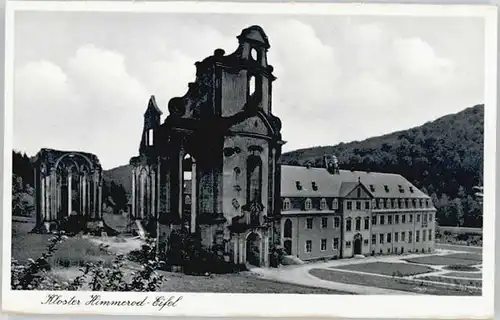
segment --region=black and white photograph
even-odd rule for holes
[[[496,93],[496,8],[485,6],[428,6],[301,4],[244,4],[188,3],[130,4],[121,10],[120,4],[37,3],[33,8],[18,0],[8,8],[6,80],[5,143],[4,189],[3,310],[31,313],[102,313],[144,315],[195,314],[328,315],[369,315],[355,304],[371,302],[372,313],[389,315],[412,305],[406,312],[421,316],[490,315],[493,303],[494,204]]]

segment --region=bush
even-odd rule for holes
[[[83,288],[86,286],[93,291],[138,291],[145,292],[158,291],[165,278],[158,274],[156,270],[160,269],[163,263],[162,261],[152,260],[143,261],[141,268],[131,274],[130,280],[126,280],[123,272],[125,259],[124,255],[117,255],[109,268],[104,265],[105,261],[101,260],[87,263],[80,269],[81,274],[70,282],[61,282],[51,277],[47,272],[51,268],[47,261],[57,250],[56,246],[67,238],[64,232],[59,232],[49,239],[49,243],[46,251],[36,260],[28,259],[27,263],[22,264],[15,260],[12,260],[11,267],[11,288],[15,290],[70,290],[75,291]],[[154,240],[150,240],[142,247],[145,252],[154,252],[155,248],[155,244]],[[107,251],[107,246],[101,246],[100,250]],[[62,260],[61,264],[68,264],[67,260]],[[149,255],[140,257],[149,257]]]

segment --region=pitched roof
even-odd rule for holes
[[[331,174],[324,168],[310,168],[297,166],[281,165],[281,197],[341,197],[344,192],[348,189],[352,190],[358,182],[363,184],[368,191],[376,198],[430,198],[424,193],[399,174],[372,172],[340,170],[338,174]],[[313,191],[312,182],[315,182],[317,189]],[[301,188],[299,191],[296,184],[300,184]]]

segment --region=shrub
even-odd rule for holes
[[[46,251],[37,260],[29,259],[27,263],[22,264],[15,260],[12,260],[11,267],[11,288],[18,290],[78,290],[86,286],[93,291],[141,291],[145,292],[158,291],[165,278],[156,271],[161,268],[163,261],[153,260],[143,261],[140,269],[132,273],[128,281],[123,272],[125,259],[124,255],[117,255],[110,267],[105,267],[105,260],[100,260],[95,263],[90,261],[80,268],[81,275],[69,282],[61,282],[51,277],[47,272],[51,268],[47,261],[57,250],[56,246],[67,238],[62,231],[55,234],[49,241]],[[148,257],[151,252],[155,252],[155,240],[148,240],[143,247],[144,252],[149,253],[142,258]],[[107,246],[101,245],[99,249],[103,251],[107,251]],[[68,260],[61,260],[60,263],[69,264]]]

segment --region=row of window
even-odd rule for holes
[[[393,214],[395,215],[389,214],[391,215],[387,215],[387,224],[391,225],[394,221],[394,224],[399,224],[400,222],[400,216],[401,218],[401,224],[403,224],[407,223],[406,219],[407,215],[405,214]],[[422,217],[422,222],[426,223],[427,222],[432,222],[433,218],[433,214],[431,213],[423,213],[421,214],[419,213],[414,215],[416,215],[416,223],[420,223],[421,221],[421,215]],[[372,218],[372,225],[376,225],[377,223],[377,219],[380,225],[384,225],[386,220],[384,215],[373,215]],[[408,214],[408,224],[409,223],[413,223],[413,215],[415,214]],[[393,218],[394,216],[394,220],[393,222]]]
[[[394,240],[394,243],[399,242],[404,242],[408,241],[408,243],[413,243],[413,232],[408,230],[408,240],[406,240],[406,234],[405,230],[400,232],[395,232],[392,240],[392,233],[388,233],[386,234],[382,233],[378,234],[378,238],[379,240],[378,244],[390,243]],[[420,230],[415,231],[415,242],[419,243],[421,241],[423,242],[428,241],[432,241],[432,229],[427,230],[422,230],[422,240],[420,237]],[[371,241],[372,239],[372,246],[377,244],[377,234],[372,234]]]
[[[371,206],[376,209],[380,209],[383,208],[388,209],[393,208],[397,209],[414,208],[430,208],[430,203],[429,199],[374,199],[371,201],[363,201],[359,200],[355,201],[346,200],[346,210],[353,210],[353,204],[357,210],[369,210]],[[291,200],[287,198],[282,201],[282,209],[285,211],[291,209]],[[308,198],[304,203],[304,210],[313,210],[312,200]],[[328,210],[329,208],[327,201],[324,197],[320,201],[320,210]],[[339,202],[337,199],[333,199],[331,204],[331,208],[336,211],[339,207]]]
[[[385,234],[379,234],[379,244],[390,243],[392,242],[392,233]],[[399,232],[401,233],[395,232],[394,235],[394,243],[406,241],[406,231]],[[428,241],[432,241],[432,230],[422,230],[422,242]],[[312,248],[313,244],[312,240],[306,240],[305,245],[305,252],[308,253],[312,252]],[[327,239],[320,239],[320,251],[327,251]],[[332,250],[339,250],[339,237],[333,239],[332,244]],[[413,232],[409,230],[408,235],[408,243],[413,243]],[[415,242],[419,243],[421,241],[420,236],[420,231],[416,231],[415,236]],[[377,235],[373,234],[372,237],[372,245],[377,245]],[[346,248],[351,248],[353,242],[349,241],[346,241]],[[363,245],[366,246],[370,245],[368,239],[363,239]]]
[[[394,224],[399,224],[400,222],[405,225],[407,214],[396,214],[394,215],[387,215],[387,224],[392,225],[394,216]],[[419,223],[421,222],[421,215],[422,217],[422,222],[432,222],[433,217],[432,213],[425,213],[423,214],[416,214],[416,222]],[[385,215],[373,215],[372,218],[372,225],[377,225],[377,220],[380,225],[384,225],[386,221],[385,219]],[[355,222],[355,230],[360,232],[362,225],[362,219],[363,218],[359,217],[354,218]],[[346,231],[352,231],[352,218],[347,216],[346,221]],[[328,228],[328,217],[321,217],[321,228]],[[313,229],[313,218],[306,218],[306,229]],[[363,222],[363,226],[364,230],[368,230],[370,221],[369,217],[365,217]],[[340,228],[340,217],[334,217],[334,228]],[[413,223],[413,214],[408,214],[408,223]],[[425,227],[428,223],[424,223]]]

